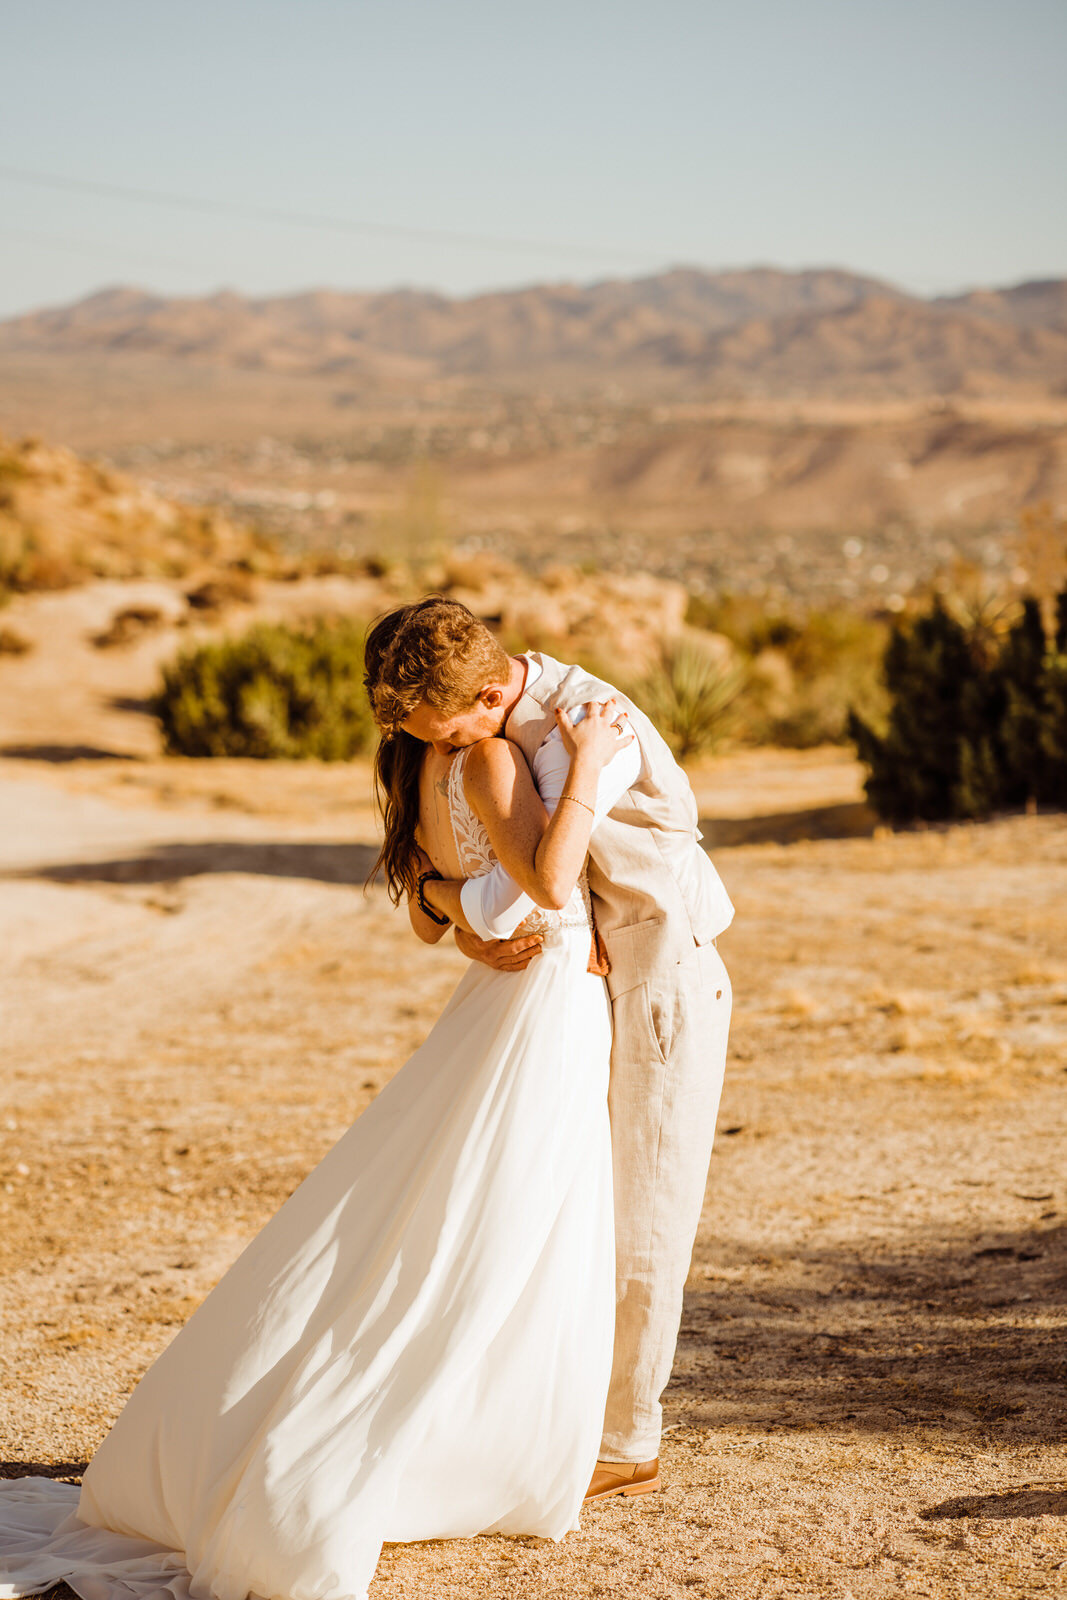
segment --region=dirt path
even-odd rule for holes
[[[721,944],[737,993],[731,1060],[668,1411],[662,1495],[587,1508],[581,1532],[562,1542],[484,1539],[388,1549],[374,1587],[375,1600],[564,1597],[1006,1596],[1061,1592],[1067,1585],[1064,1375],[1067,1033],[1067,822],[1055,817],[1009,819],[988,826],[875,838],[856,808],[856,769],[840,757],[764,754],[709,765],[697,783],[739,919]],[[354,889],[374,851],[365,769],[255,768],[238,763],[44,762],[0,761],[1,1295],[0,1471],[77,1475],[139,1376],[239,1250],[423,1037],[463,967],[455,949],[419,947],[381,893]]]

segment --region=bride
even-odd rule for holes
[[[0,1595],[31,1595],[65,1579],[85,1600],[246,1600],[362,1600],[384,1544],[494,1532],[559,1537],[573,1529],[596,1461],[611,1363],[614,1316],[613,1221],[607,1090],[611,1019],[603,980],[587,971],[592,926],[583,875],[600,771],[628,738],[611,701],[560,727],[571,765],[563,799],[549,821],[519,749],[499,737],[444,751],[395,728],[380,744],[376,767],[387,827],[382,859],[393,901],[407,896],[413,928],[425,941],[441,938],[447,923],[424,897],[425,873],[451,884],[502,863],[542,907],[519,930],[543,936],[542,953],[521,973],[472,964],[424,1044],[251,1243],[146,1374],[76,1486],[35,1477],[0,1482]]]

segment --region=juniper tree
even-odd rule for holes
[[[1054,647],[1056,652],[1061,655],[1067,655],[1067,586],[1057,596],[1055,602]]]
[[[884,674],[891,701],[887,731],[881,736],[853,712],[849,730],[868,769],[866,795],[879,815],[895,822],[972,818],[988,815],[1000,800],[999,762],[995,734],[1000,688],[964,629],[937,598],[928,614],[895,628],[885,651]]]
[[[1045,676],[1045,698],[1046,708],[1041,731],[1042,750],[1044,761],[1044,791],[1041,798],[1053,805],[1067,808],[1067,586],[1057,595],[1055,607],[1054,652],[1047,658]]]
[[[1039,600],[1027,596],[1021,614],[1003,644],[995,672],[1003,708],[999,729],[993,731],[1000,748],[1002,798],[1008,805],[1044,799],[1048,786],[1046,768],[1048,759],[1042,732],[1049,713],[1047,681],[1047,639]]]

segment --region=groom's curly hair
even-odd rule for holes
[[[487,627],[462,603],[435,594],[381,616],[372,627],[366,639],[364,681],[374,718],[386,735],[394,735],[423,700],[445,714],[471,708],[486,685],[507,680],[510,668],[509,657]]]
[[[431,596],[383,615],[374,623],[366,639],[364,682],[374,717],[382,733],[374,761],[375,788],[384,828],[384,842],[371,877],[381,868],[394,904],[416,887],[419,858],[416,836],[419,811],[419,776],[426,745],[403,730],[402,724],[424,700],[445,715],[471,708],[486,685],[508,679],[509,657],[485,625],[460,603],[440,596]]]

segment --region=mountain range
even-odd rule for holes
[[[254,299],[228,290],[202,297],[168,297],[129,287],[108,288],[66,306],[43,309],[0,322],[0,356],[157,356],[173,362],[341,379],[372,392],[395,391],[431,382],[523,390],[603,390],[615,385],[636,396],[657,394],[763,398],[845,396],[879,399],[937,393],[1067,395],[1067,279],[1049,279],[925,300],[875,279],[836,269],[792,271],[762,267],[718,273],[683,267],[636,279],[539,285],[460,298],[408,288],[373,293],[320,290]]]

